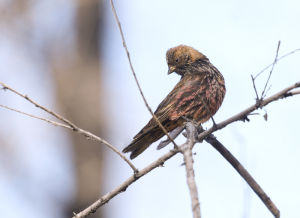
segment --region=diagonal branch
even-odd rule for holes
[[[293,50],[283,55],[278,58],[277,57],[277,62],[278,62],[287,57],[291,55],[300,51],[300,48]],[[264,68],[252,78],[254,78],[254,80],[259,76],[265,71],[269,68],[273,66],[273,63],[270,64]]]
[[[119,29],[123,44],[129,63],[131,71],[133,75],[139,91],[146,106],[148,110],[158,125],[162,130],[168,138],[174,145],[174,147],[177,147],[177,145],[168,133],[168,132],[158,119],[156,115],[154,114],[147,101],[144,95],[138,80],[134,69],[131,61],[130,54],[128,50],[127,46],[123,32],[120,21],[117,14],[116,9],[115,9],[113,0],[110,0],[112,10],[115,18],[118,25],[118,29]]]
[[[57,123],[53,121],[50,121],[44,118],[36,117],[38,116],[28,114],[12,108],[10,108],[6,106],[2,107],[8,109],[12,110],[16,112],[21,113],[28,116],[42,120],[57,126],[57,125],[66,128],[70,129],[79,134],[83,135],[88,138],[99,142],[104,144],[109,148],[119,155],[132,169],[135,173],[138,171],[129,159],[128,159],[116,148],[105,140],[93,134],[92,133],[80,128],[73,123],[57,113],[56,113],[45,107],[36,102],[27,96],[8,86],[4,83],[0,81],[0,85],[2,85],[4,90],[8,90],[16,94],[30,102],[32,104],[39,108],[58,119],[59,120],[65,123],[67,125]]]
[[[170,151],[166,154],[161,157],[134,175],[129,177],[127,180],[110,192],[109,192],[103,196],[98,200],[88,207],[79,213],[74,213],[73,218],[81,218],[86,217],[92,213],[94,213],[98,208],[107,203],[111,199],[117,195],[123,192],[133,183],[154,169],[163,165],[165,161],[166,161],[172,157],[176,154],[180,152],[185,153],[184,155],[190,156],[191,149],[193,144],[196,143],[195,134],[192,139],[192,135],[196,133],[195,128],[193,129],[192,123],[188,128],[191,137],[189,137],[187,142],[182,145],[177,148],[179,149],[174,149]],[[187,178],[189,179],[188,183],[194,183],[194,184],[191,184],[193,195],[197,195],[192,198],[193,210],[199,211],[199,216],[195,216],[195,218],[200,217],[200,212],[199,201],[197,199],[198,203],[194,203],[194,202],[198,195],[195,191],[195,184],[194,178],[189,175]],[[193,169],[192,164],[190,157],[184,157],[185,159],[186,166],[189,170],[186,172],[190,174]]]
[[[265,97],[266,93],[266,89],[268,85],[270,79],[273,71],[274,69],[275,64],[277,63],[279,50],[281,42],[279,40],[278,44],[275,57],[274,61],[272,65],[272,67],[269,73],[269,75],[263,90],[261,94],[261,99],[263,99]]]
[[[96,212],[97,209],[108,202],[110,200],[117,195],[123,192],[133,183],[154,169],[163,166],[164,162],[171,158],[172,157],[180,151],[176,148],[170,151],[166,154],[161,157],[134,175],[131,176],[116,188],[104,195],[99,199],[96,201],[91,205],[82,211],[78,213],[74,213],[74,214],[73,218],[82,218],[86,217],[90,214]]]
[[[280,216],[280,212],[276,206],[272,201],[270,198],[264,191],[250,174],[243,166],[230,152],[226,147],[219,142],[213,134],[211,134],[204,139],[210,144],[228,161],[247,183],[263,202],[269,210],[274,216],[274,217],[279,218]]]
[[[74,129],[72,130],[76,130],[78,127],[70,121],[58,114],[41,105],[30,98],[26,95],[23,94],[12,88],[8,86],[4,83],[0,81],[0,85],[2,85],[4,90],[8,90],[25,99],[34,105],[38,108],[39,108],[51,115],[65,123],[72,128]]]
[[[69,129],[73,130],[72,129],[69,125],[68,125],[61,123],[50,120],[45,118],[39,117],[35,115],[24,112],[7,106],[0,104],[0,107],[16,112],[30,117],[44,121],[49,123],[55,126],[57,126]]]
[[[300,94],[300,90],[295,90],[297,91],[292,91],[288,93],[288,94],[292,96],[295,95],[299,95]]]
[[[145,175],[154,169],[162,165],[166,161],[179,152],[179,149],[173,149],[148,166],[141,170],[134,176],[132,176],[112,191],[108,193],[103,196],[98,200],[79,213],[75,214],[73,218],[83,218],[96,211],[97,209],[117,195],[126,190],[126,188],[134,182],[141,177]],[[201,141],[203,140],[212,133],[220,129],[221,129],[230,124],[237,121],[243,120],[255,110],[259,109],[259,105],[257,103],[237,114],[231,117],[198,135],[198,140]],[[260,103],[261,106],[265,106],[270,103],[278,100],[293,96],[293,95],[300,94],[299,90],[293,90],[300,87],[300,81],[290,86],[267,98]]]
[[[290,92],[292,90],[300,87],[300,81],[292,85],[269,97],[265,99],[260,102],[257,102],[253,105],[249,107],[237,114],[231,117],[226,120],[219,123],[215,125],[209,129],[205,131],[198,136],[199,141],[203,140],[204,138],[215,131],[223,128],[229,124],[233,123],[233,122],[241,120],[245,120],[249,114],[259,108],[261,108],[267,105],[272,102],[291,96],[292,96]]]
[[[251,73],[251,78],[253,87],[256,95],[256,101],[260,101],[265,97],[267,92],[269,89],[266,91],[265,91],[267,87],[269,81],[275,65],[276,64],[281,60],[291,55],[300,51],[300,48],[293,50],[283,55],[278,58],[279,50],[281,42],[279,41],[278,43],[276,52],[274,61],[270,64],[264,68],[258,73],[254,76]],[[262,93],[261,97],[258,96],[258,92],[256,87],[255,80],[265,71],[271,67],[272,67],[269,73],[269,75],[264,88],[262,92]]]
[[[254,79],[253,75],[251,75],[252,84],[256,95],[256,101],[259,101],[259,98],[257,90],[255,83],[255,77]]]

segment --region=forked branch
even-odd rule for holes
[[[173,149],[148,166],[141,170],[139,172],[136,176],[131,176],[124,182],[113,190],[114,191],[109,192],[91,205],[82,211],[76,214],[73,218],[83,218],[96,211],[97,209],[117,195],[126,190],[131,184],[154,169],[162,165],[166,161],[172,157],[179,152],[179,149]],[[259,108],[257,103],[253,105],[227,119],[211,128],[203,132],[198,135],[198,140],[200,141],[204,140],[212,133],[218,130],[223,128],[228,125],[234,123],[234,122],[243,120],[253,112]],[[300,90],[296,89],[300,87],[300,81],[290,86],[267,98],[261,102],[261,106],[265,106],[280,99],[285,99],[285,98],[300,94]],[[276,214],[276,210],[274,210],[272,213]]]
[[[70,121],[68,120],[64,117],[53,111],[38,103],[32,99],[25,95],[10,87],[4,83],[0,81],[0,85],[2,86],[4,90],[8,90],[25,99],[35,106],[41,109],[59,120],[63,122],[64,123],[60,123],[43,118],[23,112],[9,107],[8,106],[0,105],[0,107],[20,113],[31,117],[45,121],[53,125],[59,126],[65,128],[73,130],[73,131],[86,137],[86,138],[94,140],[104,144],[109,148],[119,155],[132,169],[135,173],[138,171],[136,167],[132,164],[130,160],[125,157],[119,150],[105,140],[97,136],[90,132],[80,128]]]

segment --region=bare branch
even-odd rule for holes
[[[244,120],[250,113],[259,108],[261,108],[265,106],[274,101],[291,96],[291,95],[290,91],[296,88],[300,88],[300,81],[292,85],[269,97],[265,99],[260,102],[258,102],[237,114],[231,117],[226,120],[219,123],[215,125],[209,129],[200,134],[199,134],[198,138],[200,141],[202,140],[208,135],[215,131],[223,128],[229,124],[235,122],[235,121]]]
[[[125,182],[115,189],[105,195],[100,199],[90,206],[83,211],[76,215],[75,217],[85,217],[94,211],[102,205],[106,203],[115,196],[125,190],[129,185],[155,168],[159,167],[161,165],[167,160],[173,156],[178,153],[178,149],[174,149],[169,152],[145,168],[129,178]],[[198,136],[198,140],[202,140],[204,139],[213,132],[223,128],[229,124],[237,121],[245,119],[248,115],[260,106],[256,103],[243,111],[235,115],[211,128],[205,131]],[[300,81],[293,85],[286,88],[264,100],[260,104],[261,107],[265,106],[274,101],[295,95],[300,94],[300,90],[290,91],[300,87]],[[62,124],[58,124],[58,125],[75,131],[88,137],[105,144],[110,145],[109,143],[99,137],[77,127],[75,130],[74,127],[67,127],[67,125]],[[10,90],[29,101],[38,107],[36,103],[32,100],[26,96],[12,89],[6,85],[4,83],[0,82],[1,85],[6,89]],[[14,111],[39,119],[43,120],[52,124],[56,125],[57,123],[53,121],[54,123],[50,122],[46,119],[37,117],[5,106],[3,107]],[[55,114],[55,113],[46,108],[45,111],[50,111],[50,114]],[[40,106],[40,108],[45,108],[41,106]],[[134,168],[134,166],[131,167]]]
[[[265,92],[271,76],[275,65],[277,62],[279,50],[281,42],[279,40],[278,44],[275,57],[274,61],[272,65],[272,67],[269,73],[269,75],[263,90],[261,95],[261,99],[262,99],[266,96],[266,92]]]
[[[119,194],[125,191],[126,191],[127,187],[128,187],[137,180],[151,171],[156,168],[163,165],[165,161],[166,161],[172,157],[179,152],[179,150],[175,148],[170,151],[166,154],[161,157],[134,175],[130,177],[124,182],[120,185],[110,192],[109,192],[103,196],[98,200],[88,207],[79,213],[78,214],[74,214],[73,218],[83,218],[94,212],[100,207],[105,204],[114,197]]]
[[[290,94],[291,96],[295,95],[299,95],[300,94],[300,90],[296,90],[298,91],[292,91],[287,94]]]
[[[108,193],[81,212],[75,215],[73,218],[82,218],[94,212],[101,206],[106,203],[111,199],[123,191],[135,181],[149,172],[154,169],[160,166],[167,160],[179,152],[179,149],[173,149],[148,166],[141,170],[134,176],[132,176],[114,190]],[[255,110],[259,108],[257,103],[237,114],[231,117],[198,135],[198,140],[201,141],[203,140],[212,133],[236,121],[243,120],[250,114]],[[265,106],[272,102],[285,98],[292,96],[293,91],[292,90],[296,88],[300,87],[300,81],[293,85],[288,87],[273,95],[267,98],[261,102],[261,106]],[[297,94],[300,94],[297,89]]]
[[[300,51],[300,48],[296,49],[285,54],[278,58],[277,59],[277,63],[283,59],[291,55]],[[273,66],[273,63],[270,64],[264,68],[258,73],[254,76],[254,80],[259,76],[265,71],[269,68]]]
[[[255,79],[252,74],[251,76],[253,87],[255,91],[256,97],[256,101],[260,100],[259,99],[258,93],[257,90],[255,83]]]
[[[65,124],[59,123],[45,118],[39,117],[38,116],[27,113],[13,108],[0,104],[0,107],[16,112],[30,117],[44,121],[45,121],[53,125],[66,128],[71,130],[73,129],[69,126]]]
[[[78,127],[73,123],[62,116],[39,104],[27,96],[19,92],[0,81],[0,85],[2,85],[4,90],[8,90],[16,94],[25,99],[37,107],[50,114],[59,120],[65,123],[68,127],[64,126],[66,125],[56,123],[56,122],[52,121],[32,115],[19,111],[15,109],[4,106],[4,108],[9,109],[16,112],[21,113],[28,116],[42,120],[57,126],[59,126],[70,129],[79,134],[83,135],[88,138],[99,142],[104,144],[109,148],[119,155],[132,169],[135,173],[138,171],[128,158],[126,158],[119,150],[109,143],[103,139],[89,132]]]
[[[251,78],[253,86],[256,96],[256,101],[258,102],[262,100],[266,95],[269,90],[270,90],[271,86],[268,87],[268,90],[267,88],[268,84],[274,68],[275,64],[277,63],[284,58],[297,52],[300,51],[300,48],[287,53],[278,58],[279,50],[281,42],[279,40],[277,47],[275,58],[273,62],[269,65],[264,68],[258,73],[257,72],[256,76],[251,75]],[[263,90],[260,97],[258,96],[258,92],[256,86],[255,81],[257,78],[259,76],[266,70],[271,67],[272,67],[269,73],[269,74],[268,78],[266,82]]]
[[[2,82],[0,80],[0,85],[2,85],[5,90],[8,90],[16,94],[25,99],[37,107],[41,109],[49,114],[50,114],[59,120],[60,120],[65,123],[69,126],[74,129],[74,130],[78,128],[77,126],[70,121],[58,114],[50,110],[34,101],[26,95],[23,94],[12,88],[8,86]]]
[[[189,189],[191,198],[193,215],[194,218],[200,218],[201,216],[200,209],[200,205],[198,196],[198,192],[195,180],[195,177],[193,165],[193,158],[192,149],[194,145],[197,141],[196,142],[196,137],[197,131],[194,125],[190,122],[189,121],[186,125],[187,138],[187,142],[181,146],[180,145],[180,150],[182,154],[183,152],[185,166],[186,168],[187,182]]]
[[[226,148],[221,142],[219,142],[213,134],[210,134],[209,136],[204,139],[210,144],[228,161],[247,183],[263,202],[269,210],[274,216],[274,217],[279,218],[280,216],[280,212],[276,206],[255,180],[254,179],[243,166]]]
[[[126,52],[130,67],[139,91],[148,110],[157,123],[158,125],[163,131],[168,138],[174,145],[174,147],[177,147],[177,145],[173,139],[169,136],[168,132],[161,123],[153,112],[148,103],[142,91],[141,87],[139,83],[131,61],[130,54],[128,50],[124,35],[122,29],[121,24],[116,11],[113,0],[110,0],[112,10],[118,26],[122,40],[125,51]]]
[[[259,185],[243,166],[226,148],[221,142],[220,143],[212,133],[205,138],[205,141],[212,145],[234,168],[248,184],[252,189],[259,197],[275,217],[279,217],[280,216],[280,212],[276,206]],[[191,149],[189,151],[187,145],[189,145],[188,142],[187,142],[185,147],[181,149],[181,147],[179,147],[182,153],[182,149],[185,149],[186,155],[192,155]],[[190,130],[189,129],[189,133],[188,130],[186,136],[189,139],[191,136],[191,132],[194,132]],[[201,127],[197,129],[199,133],[204,131],[202,127],[200,126]],[[190,171],[193,169],[190,167],[188,171],[186,172],[191,172],[190,174],[194,173]],[[174,135],[170,135],[175,138],[178,136]],[[248,115],[253,115],[253,113],[252,113]],[[192,156],[187,157],[192,158]],[[194,197],[198,197],[198,194],[197,196]],[[192,205],[196,205],[196,202],[195,204]],[[300,90],[299,93],[300,95]]]

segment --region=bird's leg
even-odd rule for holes
[[[190,119],[185,116],[181,116],[182,119],[185,120],[185,124],[189,122],[195,123],[194,122],[194,121]],[[183,134],[183,136],[187,138],[187,134],[186,131],[184,131]],[[185,125],[184,124],[184,129],[185,129]]]
[[[197,135],[197,136],[203,132],[205,131],[202,126],[200,122],[199,124],[196,125]],[[201,144],[203,141],[203,140],[200,141],[198,140]]]
[[[193,121],[185,116],[181,116],[181,118],[187,122],[193,122]]]
[[[204,131],[202,126],[201,123],[195,121],[184,116],[182,116],[180,117],[186,121],[186,123],[191,122],[196,128],[196,134],[197,136]],[[188,138],[187,137],[187,133],[186,131],[182,133],[184,137]]]
[[[202,123],[200,123],[196,125],[197,133],[197,134],[201,134],[204,130],[201,124]]]
[[[193,120],[184,116],[181,116],[182,119],[186,121],[186,123],[189,122],[193,123],[195,126],[198,126],[199,124]]]

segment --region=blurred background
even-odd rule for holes
[[[121,150],[151,117],[143,103],[132,76],[117,27],[108,0],[0,0],[0,80],[32,98],[41,104],[61,114],[79,126],[94,133],[107,140]],[[252,85],[250,75],[255,74],[274,60],[277,44],[281,40],[279,56],[300,47],[300,4],[296,0],[278,1],[186,1],[172,0],[162,1],[116,1],[115,3],[137,75],[149,104],[154,110],[180,78],[174,74],[167,76],[167,66],[165,62],[165,53],[168,48],[181,44],[190,45],[204,53],[223,74],[226,80],[227,92],[223,105],[215,117],[216,122],[220,122],[254,103],[255,94]],[[71,217],[73,212],[79,212],[107,192],[119,185],[133,173],[126,163],[104,146],[90,141],[70,131],[0,108],[0,202],[0,217],[60,218]],[[259,111],[259,115],[249,117],[251,122],[237,122],[216,133],[219,140],[241,161],[279,208],[283,217],[294,217],[298,215],[300,172],[299,112],[300,106],[299,96],[276,102]],[[124,192],[99,209],[92,217],[192,217],[190,203],[182,157],[177,155],[166,163],[164,167],[155,170],[136,182]],[[195,170],[199,193],[202,216],[206,218],[213,217],[247,218],[254,217],[272,217],[269,211],[228,163],[208,144],[202,143],[195,147]],[[295,54],[283,60],[275,68],[270,83],[269,96],[299,80],[300,54]],[[3,89],[0,93],[0,103],[30,113],[47,118],[52,118],[19,97]],[[168,151],[171,146],[156,152],[156,143],[134,160],[134,164],[141,169]],[[259,91],[263,90],[268,71],[256,80]],[[183,143],[185,138],[179,137],[177,143]],[[262,116],[267,113],[268,117],[267,123]],[[204,126],[208,129],[212,124],[208,122]]]

